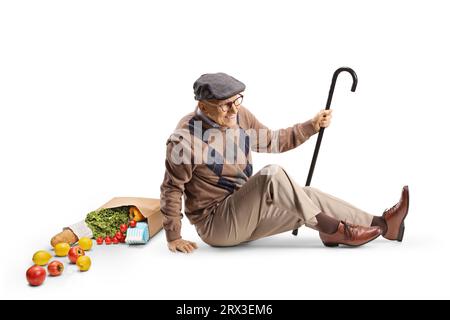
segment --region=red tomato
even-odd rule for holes
[[[110,245],[112,242],[111,238],[108,236],[105,238],[105,243],[106,245]]]
[[[121,224],[120,227],[120,231],[123,233],[125,233],[127,229],[128,228],[126,224]]]
[[[103,239],[102,237],[98,237],[96,240],[96,241],[98,245],[102,245],[104,240]]]
[[[48,273],[52,276],[57,276],[61,275],[64,269],[64,264],[59,261],[55,260],[50,263],[47,268],[48,269]]]
[[[119,243],[119,239],[118,241],[117,237],[114,236],[112,240],[113,244],[118,244]]]
[[[132,220],[129,222],[130,227],[132,228],[136,227],[136,221]]]
[[[120,239],[120,243],[125,243],[125,241],[126,237],[124,236]]]
[[[27,270],[26,275],[27,280],[31,286],[37,286],[41,285],[44,281],[46,277],[46,273],[45,269],[40,266],[36,265],[34,265]]]
[[[124,236],[122,234],[119,230],[117,233],[116,231],[115,237],[119,240]]]

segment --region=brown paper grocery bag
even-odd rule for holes
[[[160,210],[160,200],[158,199],[147,198],[127,197],[115,197],[105,204],[98,209],[112,208],[124,206],[133,206],[137,207],[142,214],[147,220],[149,232],[150,237],[152,237],[162,229],[163,225],[163,219],[162,214]]]

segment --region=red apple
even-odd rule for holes
[[[82,249],[78,246],[73,246],[69,251],[68,256],[70,261],[75,264],[78,257],[81,256],[85,255],[85,253],[83,249]]]
[[[27,280],[31,286],[37,286],[41,285],[44,281],[46,277],[46,273],[45,269],[40,266],[36,265],[34,265],[27,270],[26,275]]]
[[[59,261],[55,260],[50,263],[47,268],[48,269],[48,273],[52,276],[57,276],[61,275],[64,269],[64,264]]]

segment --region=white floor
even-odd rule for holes
[[[30,287],[25,280],[25,272],[30,264],[34,249],[47,248],[47,239],[37,239],[34,248],[27,246],[12,251],[2,264],[4,283],[1,287],[1,298],[40,299],[251,299],[313,299],[352,298],[356,299],[427,298],[450,298],[450,282],[448,256],[448,242],[438,234],[415,228],[411,222],[407,227],[403,243],[390,242],[381,238],[359,248],[324,248],[313,230],[301,229],[299,239],[286,233],[234,248],[212,248],[199,241],[199,249],[192,255],[174,254],[166,249],[163,233],[159,233],[146,246],[95,246],[88,254],[92,259],[92,269],[81,274],[74,265],[68,264],[67,258],[59,259],[65,263],[66,269],[62,276],[48,279],[39,287]],[[185,226],[185,238],[198,239],[193,228]]]

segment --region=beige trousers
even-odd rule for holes
[[[317,221],[315,217],[318,213],[322,212],[339,220],[364,226],[370,226],[373,216],[355,207],[348,203],[314,188],[300,186],[288,175],[284,169],[276,165],[268,165],[249,179],[242,188],[229,196],[204,220],[196,226],[197,232],[204,242],[213,246],[231,246],[288,231],[298,228],[304,224],[309,227],[315,228]]]

